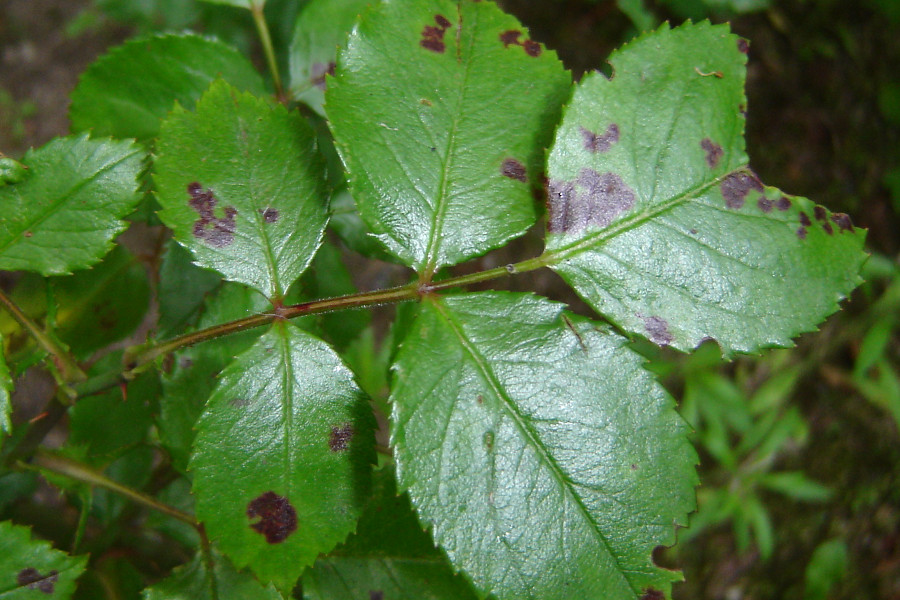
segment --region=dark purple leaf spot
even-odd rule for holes
[[[763,192],[763,186],[753,173],[747,172],[741,172],[728,175],[720,185],[721,192],[728,208],[734,209],[738,209],[742,207],[748,194],[753,190]]]
[[[697,235],[698,231],[698,230],[693,228],[689,230],[689,231],[691,235]]]
[[[335,426],[332,427],[329,439],[329,447],[332,452],[336,452],[345,451],[349,448],[349,444],[355,432],[351,424],[347,423],[339,427]]]
[[[518,39],[522,32],[518,30],[508,30],[499,34],[500,41],[501,41],[507,49],[510,45],[520,45],[519,39]]]
[[[706,155],[705,159],[707,164],[710,168],[714,168],[719,164],[720,160],[724,153],[721,145],[714,142],[709,138],[704,138],[700,143],[702,149],[705,151]]]
[[[799,239],[804,240],[806,239],[807,235],[807,231],[806,227],[801,227],[797,229],[796,233]]]
[[[506,177],[523,182],[527,182],[526,167],[520,162],[513,158],[505,158],[501,166],[501,174]]]
[[[593,153],[599,153],[607,152],[619,139],[619,129],[617,124],[613,123],[607,127],[605,133],[599,135],[583,127],[579,128],[582,135],[585,149]]]
[[[805,227],[807,227],[811,226],[812,222],[809,216],[805,213],[801,212],[799,215],[799,220],[801,224]]]
[[[450,21],[442,15],[438,14],[433,18],[437,26],[426,25],[423,29],[420,44],[422,47],[437,53],[444,53],[446,48],[443,40],[445,32],[451,25]]]
[[[814,215],[817,220],[823,222],[827,221],[827,212],[824,207],[818,205],[814,206]]]
[[[260,212],[263,217],[264,222],[269,224],[277,222],[279,215],[279,211],[276,209],[270,207],[265,209],[260,209]]]
[[[267,543],[272,544],[281,543],[297,529],[297,515],[294,508],[285,497],[279,496],[272,491],[268,491],[251,501],[248,505],[246,512],[248,518],[253,519],[258,518],[259,520],[250,524],[251,528],[265,536]]]
[[[773,201],[763,196],[757,202],[758,207],[762,212],[767,213],[771,212],[773,205]]]
[[[850,218],[847,214],[843,213],[835,213],[830,217],[833,223],[838,226],[840,232],[847,231],[853,232],[854,228],[853,224]]]
[[[737,41],[737,49],[742,53],[747,54],[749,51],[749,42],[743,38],[739,38]]]
[[[526,53],[527,54],[532,57],[537,57],[541,55],[542,49],[539,43],[535,41],[528,39],[523,43],[523,47]]]
[[[199,183],[194,182],[187,185],[187,190],[190,196],[189,205],[199,214],[199,219],[194,223],[192,233],[197,238],[206,241],[208,245],[219,248],[230,245],[234,240],[234,232],[236,227],[235,218],[238,212],[233,206],[224,207],[224,218],[216,218],[214,210],[218,202],[213,193],[210,189],[203,190]]]
[[[663,346],[669,345],[674,341],[674,337],[669,330],[667,321],[659,317],[652,316],[643,318],[645,327],[650,340],[658,345]]]
[[[17,584],[21,587],[26,587],[29,589],[38,590],[43,593],[51,595],[54,591],[54,585],[58,580],[58,570],[50,570],[47,575],[41,575],[39,571],[33,567],[29,567],[24,569],[17,574]]]
[[[369,600],[384,600],[384,592],[380,590],[373,590],[369,591]]]
[[[665,595],[661,591],[651,588],[647,588],[644,593],[639,600],[665,600]]]
[[[786,211],[790,208],[792,204],[790,200],[786,196],[781,196],[777,201],[775,205],[779,211]]]
[[[481,395],[479,394],[476,399],[478,405],[483,405],[484,400],[483,395]]]
[[[822,226],[825,232],[829,235],[833,235],[834,231],[832,225],[827,222],[823,222]]]
[[[630,465],[631,470],[635,471],[636,470],[638,469],[637,465],[633,464]]]
[[[313,63],[311,70],[311,75],[310,82],[316,87],[322,90],[326,90],[326,75],[334,75],[336,66],[335,62],[331,61],[327,63]]]
[[[592,169],[583,168],[574,182],[549,182],[548,187],[549,219],[548,225],[549,231],[574,233],[590,227],[606,227],[618,216],[634,206],[635,194],[624,182],[618,174],[609,172],[601,174]]]

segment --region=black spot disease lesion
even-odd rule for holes
[[[505,49],[512,45],[521,46],[527,55],[534,57],[540,56],[542,52],[542,48],[539,43],[531,39],[526,39],[520,42],[519,38],[522,34],[522,31],[512,29],[504,31],[499,34],[499,38]]]
[[[762,192],[764,188],[760,181],[752,172],[746,171],[729,174],[720,184],[720,190],[728,208],[733,209],[740,209],[744,204],[747,197],[751,191]]]
[[[384,600],[384,592],[381,590],[370,590],[369,593],[369,600]]]
[[[286,540],[297,528],[297,512],[286,497],[280,496],[271,490],[250,501],[246,510],[247,517],[252,520],[258,518],[258,520],[249,524],[251,528],[264,536],[268,544],[277,544]]]
[[[604,227],[610,224],[614,219],[634,206],[635,200],[634,192],[617,173],[601,173],[589,168],[582,168],[574,182],[551,180],[548,184],[548,231],[555,233],[575,233],[590,227]]]
[[[611,123],[603,134],[597,134],[584,127],[579,128],[583,141],[584,148],[590,152],[595,153],[603,153],[609,151],[615,143],[619,141],[620,133],[617,123]]]
[[[347,423],[340,426],[332,426],[329,441],[329,447],[332,452],[340,452],[348,450],[351,441],[355,433],[355,431],[351,424]]]
[[[211,189],[203,190],[201,184],[194,182],[187,185],[187,190],[190,197],[189,204],[198,214],[200,218],[194,223],[192,232],[195,237],[205,241],[208,245],[218,248],[224,247],[233,243],[236,223],[237,210],[232,206],[224,207],[224,217],[215,217],[214,210],[218,203]]]
[[[523,182],[527,182],[527,176],[526,167],[519,161],[513,158],[507,158],[502,161],[500,172],[505,177]]]
[[[265,209],[258,209],[263,218],[264,223],[271,224],[277,222],[279,218],[279,211],[274,208],[269,207]]]
[[[716,143],[709,138],[704,138],[700,143],[701,148],[704,150],[706,163],[711,168],[717,167],[724,153],[722,146]]]
[[[444,53],[446,49],[444,38],[445,33],[451,27],[451,22],[442,15],[438,14],[434,16],[435,25],[428,25],[424,26],[421,36],[420,45],[424,48],[437,53]]]
[[[653,588],[647,588],[642,595],[640,600],[665,600],[665,596],[663,592],[660,591]]]
[[[674,336],[669,330],[668,322],[663,318],[656,316],[643,317],[644,325],[649,339],[654,343],[660,346],[666,346],[671,345],[674,340]]]
[[[39,591],[46,594],[53,594],[57,580],[58,582],[58,570],[50,570],[46,575],[42,575],[36,568],[28,567],[19,572],[16,579],[18,586]]]

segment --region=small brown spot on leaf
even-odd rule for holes
[[[33,232],[29,231],[25,231],[22,235],[26,238],[30,238],[33,236]]]
[[[823,228],[828,235],[833,235],[834,231],[832,226],[829,222],[824,222],[822,225]]]
[[[331,429],[331,432],[329,440],[329,447],[332,452],[338,452],[347,450],[349,448],[349,444],[355,432],[351,424],[347,423],[339,427],[334,425]]]
[[[814,206],[814,215],[817,220],[823,222],[827,221],[827,212],[824,207],[818,205]]]
[[[508,30],[499,34],[500,41],[504,44],[504,47],[509,47],[509,45],[520,45],[519,39],[518,39],[522,32],[518,30]]]
[[[270,207],[265,209],[260,209],[260,212],[263,217],[264,222],[269,224],[277,222],[279,215],[279,211],[276,209]]]
[[[619,139],[620,132],[617,124],[613,123],[607,127],[605,133],[599,135],[583,127],[579,127],[583,140],[585,149],[593,153],[599,153],[607,152]]]
[[[811,226],[812,222],[809,216],[805,213],[801,212],[799,215],[799,220],[801,224],[805,227],[807,227]]]
[[[733,209],[738,209],[742,207],[748,194],[752,190],[763,192],[763,187],[761,183],[755,175],[749,172],[740,172],[731,174],[720,184],[720,189],[727,207]]]
[[[757,201],[757,205],[760,210],[765,213],[771,212],[773,205],[773,201],[763,196]]]
[[[373,590],[369,591],[369,600],[384,600],[384,592],[381,590]]]
[[[807,235],[807,231],[806,227],[801,227],[797,229],[796,233],[799,239],[804,240],[806,239]]]
[[[423,29],[422,34],[422,38],[420,41],[420,46],[437,53],[444,53],[446,48],[443,40],[445,32],[451,25],[450,21],[442,15],[438,14],[433,18],[437,26],[426,25]]]
[[[665,595],[661,591],[651,588],[647,588],[642,596],[640,600],[665,600]]]
[[[844,213],[834,213],[831,217],[832,222],[838,226],[840,232],[847,231],[854,232],[854,227],[850,217]]]
[[[433,104],[430,100],[424,98],[420,100],[420,102],[422,105],[430,107],[434,105]]]
[[[737,41],[737,47],[740,52],[746,54],[749,52],[749,41],[743,38],[739,38]]]
[[[198,213],[199,219],[194,223],[192,233],[197,238],[206,241],[208,245],[215,247],[223,247],[231,244],[234,239],[234,232],[236,227],[235,218],[238,212],[233,206],[224,207],[224,218],[217,218],[213,212],[218,202],[210,188],[204,191],[199,183],[194,182],[187,185],[187,190],[190,196],[189,205]]]
[[[604,227],[609,224],[618,216],[634,206],[635,194],[624,182],[619,175],[609,172],[601,174],[592,169],[583,168],[574,182],[557,182],[551,181],[548,185],[549,216],[548,227],[551,232],[577,232],[589,227]]]
[[[272,491],[268,491],[251,501],[248,505],[246,513],[251,520],[259,517],[259,520],[250,524],[251,528],[264,536],[269,544],[276,544],[282,542],[297,529],[297,512],[286,498],[278,495]]]
[[[482,405],[484,401],[483,395],[479,394],[476,399],[477,404]]]
[[[650,340],[660,346],[670,345],[674,341],[674,337],[669,330],[667,321],[659,317],[653,316],[643,318],[645,327]]]
[[[532,57],[538,57],[542,53],[542,49],[539,43],[533,40],[528,39],[523,43],[523,47],[526,53],[527,54]]]
[[[21,587],[39,591],[46,594],[51,594],[54,592],[55,584],[58,580],[58,570],[50,570],[47,575],[43,575],[35,568],[29,567],[24,569],[17,574],[17,584]]]
[[[792,204],[790,200],[786,196],[781,196],[777,201],[775,205],[779,211],[786,211],[790,208]]]
[[[313,63],[311,70],[311,75],[310,82],[316,87],[322,90],[326,90],[326,75],[334,75],[336,66],[335,62],[331,61],[327,63]]]
[[[501,166],[501,174],[506,177],[523,182],[527,182],[526,167],[520,162],[513,158],[505,158]]]
[[[721,145],[714,142],[709,138],[705,138],[700,142],[701,148],[706,152],[706,157],[705,157],[707,164],[710,168],[714,168],[719,164],[720,160],[724,153]]]

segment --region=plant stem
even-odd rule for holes
[[[263,7],[263,3],[252,2],[250,8],[260,39],[266,59],[268,67],[272,77],[276,95],[280,102],[284,99],[284,95],[280,75],[269,30],[268,26],[265,20]]]
[[[50,354],[60,372],[65,383],[81,382],[87,379],[86,375],[67,351],[63,348],[26,315],[21,310],[13,301],[0,290],[0,302],[25,331],[27,331],[38,344],[42,348]]]
[[[21,462],[17,464],[20,468],[29,469],[35,467],[49,471],[89,485],[103,488],[143,505],[173,517],[186,523],[200,530],[200,525],[192,516],[173,507],[160,502],[154,498],[117,482],[107,477],[103,474],[73,460],[53,455],[43,451],[40,451],[35,455],[32,466]]]

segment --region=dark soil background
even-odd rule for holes
[[[711,15],[714,21],[730,20],[735,31],[749,40],[747,144],[752,166],[763,181],[852,216],[854,223],[868,229],[868,251],[896,262],[900,241],[900,4],[894,0],[776,0],[768,10],[744,15]],[[848,573],[829,598],[900,600],[900,435],[889,413],[867,401],[844,377],[858,353],[861,335],[875,321],[892,316],[878,312],[877,303],[887,283],[874,282],[846,303],[846,311],[829,319],[820,333],[801,338],[793,360],[810,364],[793,399],[810,425],[807,445],[786,460],[786,467],[800,469],[837,492],[827,504],[801,504],[772,495],[769,507],[777,533],[774,556],[764,561],[755,550],[739,553],[730,526],[716,527],[687,544],[657,554],[660,563],[683,570],[687,582],[676,586],[676,598],[738,600],[803,597],[803,575],[815,546],[836,536],[845,540],[851,553]],[[102,52],[140,30],[153,29],[167,19],[146,14],[115,20],[87,0],[0,0],[0,152],[19,159],[26,149],[67,133],[67,99],[81,72]],[[611,0],[508,0],[501,3],[531,29],[533,37],[554,48],[577,77],[586,70],[602,68],[606,56],[632,34],[632,25]],[[237,42],[253,50],[251,29],[241,34],[242,20],[228,13],[224,21]],[[553,275],[531,283],[557,298],[571,298]],[[885,350],[895,365],[899,363],[900,343],[895,334]],[[684,20],[657,3],[648,3],[675,25]],[[755,368],[750,358],[724,368],[730,373]],[[700,479],[714,481],[716,474],[704,456]],[[276,42],[289,25],[277,24]],[[669,385],[678,397],[678,381]]]

